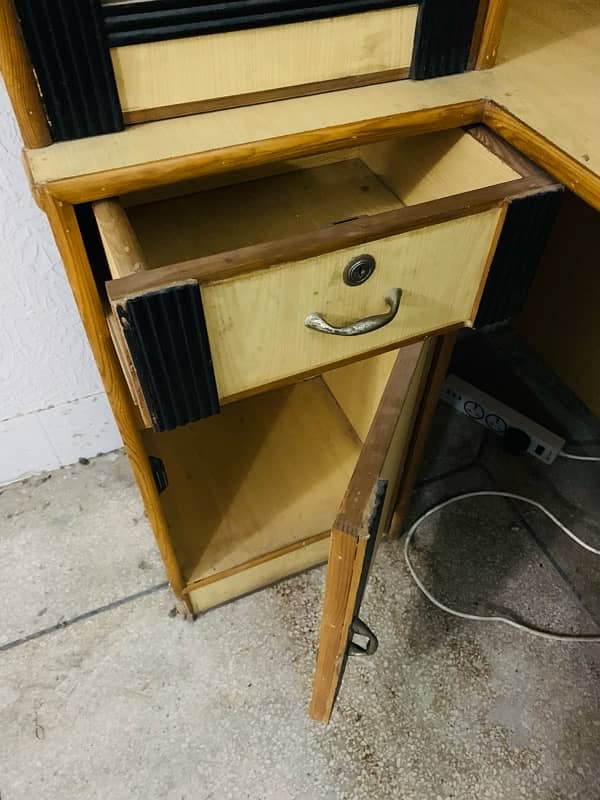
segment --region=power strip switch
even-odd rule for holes
[[[547,464],[552,464],[565,444],[565,440],[470,384],[454,375],[449,375],[442,388],[441,399],[461,413],[507,440],[511,440],[517,443],[519,451],[526,452]]]

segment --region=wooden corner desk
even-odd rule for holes
[[[5,48],[2,66],[26,143],[25,160],[35,198],[48,217],[174,592],[184,613],[196,612],[328,559],[327,589],[311,713],[317,720],[329,720],[353,633],[363,634],[369,651],[375,639],[357,616],[378,535],[400,531],[457,328],[474,321],[511,201],[564,185],[591,209],[600,209],[600,7],[595,0],[513,0],[510,4],[496,67],[422,82],[396,81],[133,125],[122,132],[50,144],[35,84],[18,47]],[[204,350],[210,339],[209,390],[175,374],[189,354]],[[370,340],[323,335],[323,326],[342,327],[342,319],[370,317]],[[180,387],[165,400],[156,379],[159,360],[166,376]],[[162,313],[183,321],[148,344]],[[223,412],[184,427],[196,405]],[[492,29],[480,67],[493,63],[498,33]],[[319,317],[308,339],[302,320]],[[6,0],[0,6],[8,26]]]

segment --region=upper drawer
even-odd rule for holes
[[[54,141],[120,131],[125,124],[152,120],[408,77],[420,79],[464,71],[477,63],[479,51],[490,47],[485,29],[497,29],[498,9],[505,0],[262,0],[231,0],[225,3],[195,0],[53,0],[44,4],[29,0],[14,0]]]
[[[148,424],[163,430],[215,412],[220,404],[444,329],[469,324],[474,319],[492,255],[504,221],[507,199],[538,194],[549,187],[549,178],[532,170],[479,128],[475,134],[511,158],[512,167],[469,132],[451,131],[402,140],[398,139],[215,178],[205,178],[171,190],[179,195],[161,199],[151,194],[97,203],[94,208],[113,278],[107,285],[110,302],[109,324],[130,385]]]

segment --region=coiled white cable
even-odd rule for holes
[[[557,454],[560,457],[573,460],[581,461],[600,462],[600,456],[587,456],[579,455],[568,453],[562,451]]]
[[[410,544],[418,527],[423,521],[442,509],[450,505],[469,498],[487,496],[503,497],[524,502],[539,509],[555,524],[574,541],[579,545],[595,555],[600,555],[600,550],[585,542],[568,529],[564,524],[539,502],[520,495],[508,492],[484,490],[466,493],[453,497],[433,507],[420,516],[412,525],[408,531],[405,539],[404,552],[405,561],[413,579],[420,590],[433,604],[443,611],[456,617],[473,621],[502,623],[527,633],[550,640],[573,642],[600,642],[600,635],[592,634],[588,635],[566,634],[556,633],[523,624],[509,617],[490,615],[479,615],[456,610],[439,601],[425,586],[417,574],[409,556],[409,550]]]

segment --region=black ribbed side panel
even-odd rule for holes
[[[476,320],[476,327],[506,321],[521,311],[563,197],[562,187],[544,193],[515,199],[510,204],[483,294]]]
[[[117,131],[123,128],[122,116],[99,0],[16,0],[16,7],[30,55],[40,86],[54,141],[74,139]]]
[[[417,24],[410,77],[419,80],[463,72],[467,69],[468,61],[480,0],[421,0]]]
[[[199,286],[193,282],[151,292],[127,300],[117,306],[117,312],[124,334],[156,432],[169,430],[218,413],[219,404]]]
[[[138,2],[110,4],[103,8],[110,47],[184,37],[210,34],[306,21],[414,4],[417,0],[303,0],[231,0],[227,2],[199,2],[195,0],[139,0]]]

